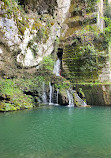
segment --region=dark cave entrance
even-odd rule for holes
[[[58,58],[62,60],[63,50],[62,48],[58,48],[57,54]]]
[[[19,5],[23,5],[24,7],[25,3],[25,0],[18,0]]]

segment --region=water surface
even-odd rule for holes
[[[111,107],[107,107],[77,108],[58,107],[50,106],[40,108],[36,109],[10,113],[0,114],[0,158],[111,158]]]

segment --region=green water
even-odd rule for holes
[[[49,107],[44,107],[33,110],[23,111],[11,113],[0,114],[0,158],[111,158],[111,108],[107,107],[107,108],[103,107],[81,108],[74,108],[47,106]]]

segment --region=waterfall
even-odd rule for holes
[[[53,73],[57,75],[55,76],[60,76],[60,73],[61,61],[59,58],[54,65]]]
[[[49,83],[49,105],[52,105],[53,103],[53,88],[50,82]]]
[[[59,94],[59,89],[57,89],[56,98],[56,105],[60,105],[58,104]]]
[[[74,107],[74,102],[73,95],[68,91],[70,90],[67,90],[67,94],[69,102],[68,108],[69,107]]]
[[[79,96],[76,92],[75,90],[74,95],[75,100],[78,102],[78,105],[84,107],[88,105],[79,97]]]
[[[47,98],[45,88],[45,83],[43,81],[43,91],[42,96],[42,100],[44,104],[47,104]]]
[[[77,93],[75,94],[80,105],[85,107],[86,106],[88,105],[79,97]]]
[[[58,100],[59,94],[59,90],[58,88],[56,92],[56,89],[54,92],[54,87],[49,81],[49,105],[58,105]]]

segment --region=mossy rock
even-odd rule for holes
[[[18,110],[18,108],[12,104],[3,102],[1,103],[0,104],[0,111],[3,112],[14,111]]]
[[[0,82],[0,92],[2,100],[1,105],[0,103],[1,111],[13,111],[21,109],[32,108],[34,106],[33,101],[33,97],[25,95],[18,85],[15,84],[14,80],[9,79],[7,80],[2,79]]]
[[[87,105],[78,95],[76,91],[74,91],[73,96],[75,105],[78,107],[86,107]]]

